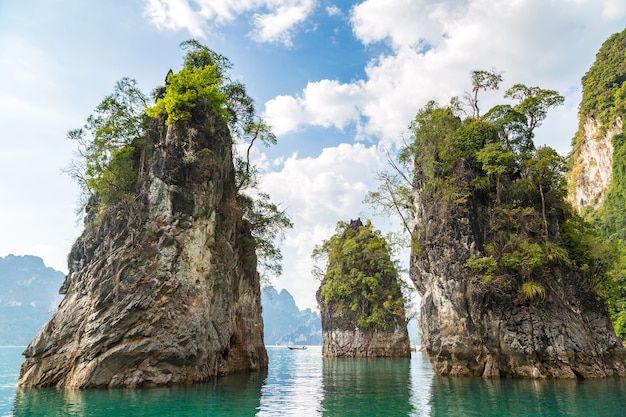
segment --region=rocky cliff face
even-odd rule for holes
[[[460,376],[554,378],[596,378],[612,376],[626,376],[625,353],[620,339],[616,337],[603,303],[596,298],[594,289],[583,286],[564,269],[555,273],[551,287],[543,300],[530,301],[515,293],[485,291],[473,280],[464,264],[470,256],[477,253],[478,242],[481,237],[475,211],[470,205],[447,205],[432,199],[423,198],[424,178],[418,167],[415,178],[416,220],[415,234],[421,250],[412,254],[409,274],[421,294],[420,326],[423,334],[422,345],[428,353],[435,372],[445,375]]]
[[[322,336],[323,342],[322,347],[323,357],[355,357],[359,358],[374,357],[410,357],[410,343],[405,323],[399,322],[395,326],[385,329],[364,329],[355,325],[356,319],[355,315],[345,309],[330,306],[325,308],[321,306],[322,328]]]
[[[612,140],[615,135],[622,132],[623,127],[621,118],[617,118],[614,124],[607,129],[603,129],[601,123],[591,117],[586,119],[583,125],[582,137],[578,140],[574,152],[574,170],[568,174],[570,187],[569,200],[580,211],[587,208],[595,210],[601,206],[611,180],[613,165],[613,149]]]
[[[91,214],[84,233],[75,243],[69,257],[69,271],[61,290],[65,297],[57,312],[27,347],[19,381],[20,386],[109,387],[148,386],[202,381],[219,374],[267,368],[267,357],[263,342],[259,278],[256,268],[256,256],[249,229],[238,208],[231,151],[231,139],[226,125],[214,116],[206,103],[195,107],[191,121],[174,123],[149,139],[154,144],[138,159],[141,187],[128,207],[118,207],[95,218]]]

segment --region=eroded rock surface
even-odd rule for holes
[[[597,378],[617,376],[626,376],[624,362],[626,355],[620,339],[616,336],[605,308],[593,289],[580,283],[575,276],[567,275],[565,268],[555,273],[545,299],[529,301],[516,292],[484,291],[479,283],[474,282],[464,263],[472,254],[476,254],[477,240],[480,236],[475,216],[469,205],[448,206],[422,197],[423,180],[418,169],[416,177],[416,235],[422,252],[411,254],[410,275],[422,296],[419,322],[423,335],[422,345],[428,353],[435,372],[439,374],[457,376],[552,378]]]
[[[584,122],[582,137],[576,147],[574,169],[569,174],[569,181],[572,185],[569,198],[574,207],[581,211],[588,208],[597,209],[601,206],[611,181],[613,166],[613,148],[612,141],[614,136],[622,131],[623,125],[622,120],[618,117],[613,125],[604,130],[598,121],[590,117]]]
[[[265,369],[268,363],[263,341],[259,278],[256,268],[256,256],[249,229],[237,205],[230,135],[225,124],[212,115],[209,105],[197,106],[191,121],[175,123],[150,138],[153,144],[136,160],[142,184],[128,207],[108,211],[96,219],[92,213],[86,223],[86,230],[74,245],[69,256],[69,271],[61,291],[65,296],[57,312],[25,350],[26,360],[21,369],[19,385],[33,387],[55,386],[74,387],[132,387],[197,382],[225,373]]]
[[[322,344],[323,357],[355,357],[360,358],[371,357],[410,357],[410,343],[406,327],[400,323],[392,328],[381,330],[360,328],[354,325],[354,321],[337,315],[333,316],[326,310],[323,320],[327,327],[322,329],[323,346]]]

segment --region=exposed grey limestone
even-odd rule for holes
[[[69,271],[62,288],[65,297],[56,313],[26,349],[19,384],[32,387],[54,386],[73,387],[131,387],[197,382],[224,373],[265,369],[267,365],[267,356],[263,342],[259,278],[249,229],[237,207],[230,136],[226,125],[212,116],[207,106],[200,106],[191,121],[167,126],[167,132],[153,138],[157,145],[149,151],[141,187],[130,207],[120,216],[115,211],[105,213],[101,219],[88,218],[86,230],[74,245],[69,257]]]
[[[626,353],[619,338],[615,334],[604,305],[590,288],[581,287],[570,277],[558,273],[553,276],[553,283],[544,300],[529,301],[518,295],[483,291],[478,283],[474,283],[464,265],[469,256],[477,253],[471,220],[472,216],[468,206],[450,206],[418,197],[415,235],[419,242],[421,253],[412,253],[409,275],[421,294],[419,322],[423,335],[422,347],[427,351],[436,374],[460,376],[550,378],[596,378],[626,375],[625,365]],[[415,196],[421,197],[424,184],[417,169]]]
[[[361,329],[357,327],[350,329],[326,329],[322,331],[323,346],[322,347],[324,357],[405,357],[410,356],[410,348],[406,326],[399,326],[392,329],[383,330],[369,329]]]

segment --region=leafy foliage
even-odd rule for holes
[[[147,98],[138,87],[134,79],[124,78],[116,83],[113,93],[105,98],[95,109],[95,113],[89,116],[85,125],[81,128],[68,132],[68,138],[76,142],[78,146],[78,155],[66,170],[81,186],[85,202],[91,197],[98,197],[102,205],[113,204],[128,200],[135,186],[136,176],[133,159],[135,148],[143,145],[143,136],[146,130],[147,118],[144,109],[147,103]]]
[[[275,275],[280,275],[282,272],[282,254],[275,242],[284,238],[284,234],[286,230],[292,228],[293,224],[285,211],[280,209],[278,205],[272,202],[269,195],[265,193],[259,193],[254,199],[242,194],[239,195],[238,199],[243,210],[244,216],[250,225],[252,232],[257,255],[262,268],[265,272]]]
[[[543,120],[547,117],[547,113],[550,108],[564,104],[564,97],[554,90],[548,90],[537,87],[528,87],[522,84],[516,84],[505,92],[505,97],[515,99],[519,103],[512,109],[525,116],[526,124],[526,132],[530,139],[532,139],[532,135],[535,128],[539,126]]]
[[[387,328],[397,322],[398,318],[405,320],[404,302],[398,277],[398,272],[391,258],[391,250],[387,242],[368,220],[365,225],[360,224],[356,226],[343,222],[338,223],[335,235],[315,248],[312,257],[326,260],[326,270],[320,292],[326,303],[337,303],[358,314],[357,325],[362,328]]]
[[[595,118],[605,125],[612,123],[616,117],[623,115],[626,110],[625,92],[626,88],[626,29],[622,32],[615,34],[605,41],[597,53],[594,64],[582,79],[583,87],[583,96],[580,111],[580,116]]]
[[[458,211],[470,219],[478,252],[466,260],[465,267],[485,291],[495,291],[503,296],[523,298],[531,302],[540,302],[549,296],[555,276],[567,271],[571,284],[595,289],[603,295],[611,288],[609,275],[615,256],[585,221],[576,215],[566,201],[565,159],[549,147],[535,148],[533,141],[534,133],[546,117],[549,109],[563,103],[563,97],[555,91],[517,84],[505,92],[505,98],[512,100],[512,104],[499,104],[480,117],[477,106],[477,91],[496,89],[502,80],[498,73],[474,72],[472,82],[474,95],[469,97],[474,109],[473,116],[461,120],[454,105],[442,106],[432,101],[419,111],[410,126],[413,136],[412,140],[399,154],[397,165],[414,166],[414,175],[411,181],[384,181],[382,189],[369,195],[373,201],[386,202],[387,206],[416,207],[427,205],[447,215]],[[425,242],[424,229],[419,225],[412,225],[412,240],[416,242],[413,254],[420,256],[420,245]],[[414,212],[403,215],[407,218],[419,218],[420,214]],[[414,201],[417,192],[420,201]],[[600,252],[593,247],[603,247]]]
[[[112,151],[111,158],[106,167],[100,174],[91,176],[86,183],[90,189],[97,190],[102,202],[105,204],[122,201],[130,201],[131,197],[131,191],[133,190],[137,175],[134,166],[133,156],[135,149],[133,146],[128,145]]]
[[[170,73],[167,78],[165,94],[162,98],[158,98],[155,105],[147,109],[147,113],[151,118],[163,115],[167,116],[166,123],[168,125],[177,121],[190,119],[192,110],[202,98],[208,99],[213,112],[227,121],[230,116],[225,107],[226,101],[226,94],[220,91],[220,81],[216,65],[208,65],[201,68],[195,67],[185,67],[177,73]]]
[[[478,104],[478,92],[481,90],[485,91],[490,90],[497,90],[503,79],[501,73],[497,73],[494,71],[476,70],[471,72],[472,90],[472,94],[467,93],[467,98],[473,110],[473,117],[477,119],[480,118],[480,112]]]
[[[541,285],[533,281],[528,281],[523,283],[520,291],[524,296],[526,298],[532,301],[533,300],[538,297],[545,298],[545,288]]]

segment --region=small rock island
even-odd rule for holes
[[[389,245],[378,231],[374,230],[370,220],[364,224],[359,218],[348,223],[340,222],[336,234],[314,250],[314,256],[326,259],[326,271],[316,295],[322,321],[322,335],[323,341],[322,352],[325,357],[410,357],[410,341],[408,336],[403,297],[397,270],[391,258]]]

